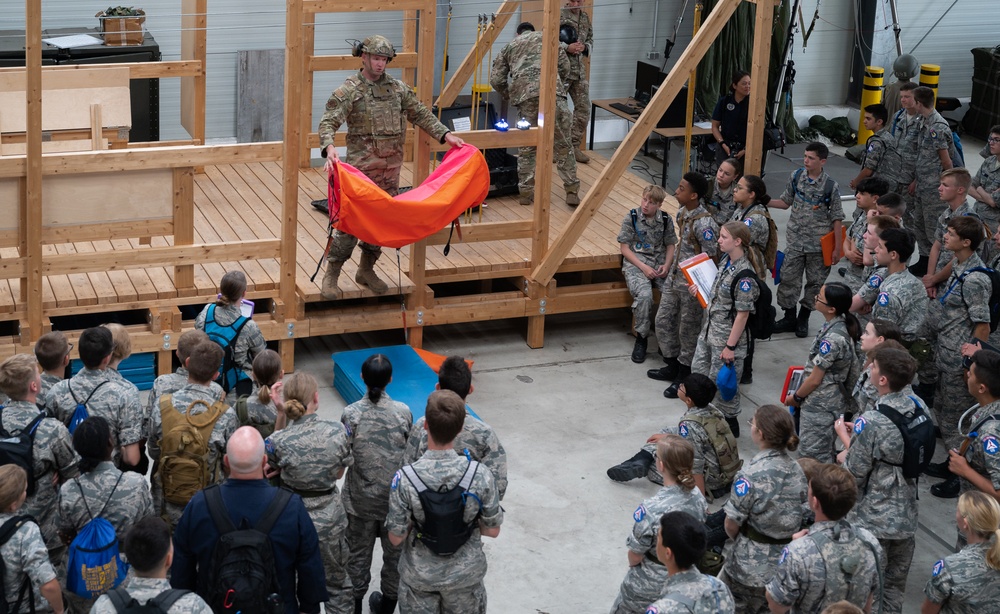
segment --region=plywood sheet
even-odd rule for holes
[[[91,124],[91,104],[100,104],[103,127],[131,127],[131,115],[129,81],[130,73],[129,68],[110,68],[106,69],[82,69],[71,71],[42,71],[43,89],[42,116],[43,131],[51,131],[89,128]],[[25,101],[26,71],[0,73],[0,108],[3,112],[0,116],[0,132],[15,133],[26,131]]]

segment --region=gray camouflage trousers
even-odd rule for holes
[[[724,568],[717,577],[728,586],[733,597],[736,608],[735,611],[744,614],[767,614],[770,612],[765,595],[765,587],[755,587],[746,585],[740,582],[735,581],[726,574]]]
[[[915,536],[901,539],[887,539],[879,538],[878,540],[885,553],[887,562],[884,577],[884,585],[882,606],[881,613],[886,614],[902,614],[907,578],[915,548]]]
[[[941,200],[937,190],[938,184],[936,180],[932,187],[922,186],[918,182],[913,200],[912,217],[910,217],[910,209],[909,205],[904,216],[904,226],[914,231],[921,256],[928,256],[934,240],[939,217],[947,206]]]
[[[419,591],[403,582],[399,583],[399,611],[408,614],[486,614],[487,608],[487,597],[485,585],[481,581],[476,585],[431,592]]]
[[[958,371],[944,371],[940,372],[934,399],[934,412],[936,421],[948,450],[960,448],[964,438],[957,427],[961,415],[975,403],[975,400],[969,393],[960,367]],[[967,423],[965,428],[972,428]]]
[[[777,290],[777,299],[779,306],[783,309],[795,309],[796,301],[807,310],[813,310],[815,306],[815,299],[830,272],[831,267],[824,265],[822,252],[816,252],[806,253],[790,249],[785,253],[780,272],[780,283]],[[803,271],[805,275],[805,289],[800,301],[799,297],[803,286]]]
[[[553,161],[556,165],[566,193],[578,193],[580,184],[576,171],[576,161],[571,151],[570,132],[570,115],[565,98],[556,98],[556,118],[553,148]],[[518,153],[518,161],[517,166],[519,182],[519,190],[522,195],[531,195],[534,191],[536,164],[536,147],[520,147]],[[531,98],[518,105],[519,115],[529,121],[532,126],[537,126],[539,109],[538,98]]]
[[[573,108],[571,124],[571,143],[574,148],[581,149],[590,118],[591,104],[589,93],[589,82],[585,79],[566,81],[567,92],[573,103]]]
[[[380,590],[384,597],[390,599],[397,598],[399,583],[398,561],[402,551],[402,547],[393,546],[389,541],[387,532],[384,528],[384,520],[370,520],[348,514],[347,540],[349,547],[349,558],[347,568],[353,587],[354,599],[363,599],[367,593],[371,579],[371,566],[376,538],[380,539],[383,555],[380,584]]]
[[[324,567],[329,598],[325,605],[325,611],[329,614],[352,614],[354,595],[353,596],[352,583],[347,571],[349,556],[349,550],[343,513],[333,501],[329,505],[308,511],[319,537],[320,552]],[[340,497],[339,493],[332,496]],[[309,503],[308,499],[304,502]]]
[[[808,396],[800,408],[799,449],[799,456],[813,458],[822,463],[834,463],[834,444],[837,436],[834,430],[834,423],[844,409],[843,395],[837,387],[822,386]]]
[[[653,291],[654,287],[661,290],[662,295],[665,279],[661,278],[648,279],[637,267],[626,261],[622,269],[629,291],[633,298],[632,309],[635,333],[644,337],[648,336],[652,325]]]
[[[690,366],[696,348],[704,314],[704,310],[697,299],[688,292],[688,286],[682,273],[677,273],[667,278],[661,292],[661,298],[655,318],[655,328],[659,348],[665,358],[677,358],[681,364]]]
[[[724,347],[724,343],[717,347],[709,343],[707,339],[699,337],[691,366],[692,372],[705,374],[714,382],[723,364],[720,355]],[[729,401],[724,401],[718,392],[712,403],[727,417],[737,417],[740,413],[740,403],[741,395],[738,389],[736,395]],[[743,365],[747,352],[746,334],[740,340],[734,352],[735,356],[733,365],[736,372],[737,382],[741,378],[743,371]]]

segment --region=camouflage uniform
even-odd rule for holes
[[[896,138],[889,131],[888,126],[869,137],[861,163],[862,169],[870,169],[875,177],[887,180],[892,191],[896,191],[902,174],[902,157],[897,148]]]
[[[849,517],[869,530],[877,537],[885,552],[887,563],[884,581],[883,613],[901,612],[907,576],[914,550],[918,511],[915,480],[904,478],[902,473],[903,443],[897,428],[885,414],[872,410],[856,420],[850,448],[844,465],[858,481],[859,498]],[[877,404],[892,407],[908,419],[912,418],[917,402],[926,411],[922,401],[917,397],[899,392],[891,392],[879,398]]]
[[[692,364],[692,372],[708,375],[714,382],[722,366],[721,353],[725,347],[737,313],[743,311],[754,312],[759,289],[755,281],[748,277],[741,277],[736,284],[735,295],[730,293],[736,274],[746,269],[753,269],[746,256],[733,263],[727,258],[723,261],[711,291],[711,301],[707,307]],[[739,390],[730,401],[724,401],[719,393],[712,402],[726,417],[737,417],[740,412],[740,395]],[[733,366],[736,372],[737,382],[742,375],[743,361],[747,352],[748,334],[745,330],[737,342]]]
[[[679,485],[663,487],[652,497],[644,501],[633,513],[634,526],[626,542],[629,552],[644,555],[639,565],[629,567],[620,588],[619,593],[611,609],[611,614],[640,614],[645,611],[647,606],[661,596],[664,582],[667,578],[667,568],[657,559],[656,548],[661,517],[668,512],[680,511],[688,513],[700,522],[704,522],[707,510],[706,499],[696,487],[688,491]]]
[[[925,318],[928,303],[926,291],[922,282],[907,270],[891,274],[886,267],[879,267],[857,294],[867,303],[872,306],[871,319],[887,319],[901,328],[903,341],[910,342],[917,338],[917,333]]]
[[[896,140],[896,146],[899,153],[901,162],[899,175],[900,181],[897,190],[907,206],[903,216],[903,226],[909,228],[914,228],[917,223],[917,212],[913,196],[909,194],[909,185],[916,181],[917,142],[917,138],[923,123],[923,118],[920,114],[909,115],[904,111],[898,123],[894,129]]]
[[[997,156],[990,156],[982,163],[971,184],[975,187],[980,187],[990,193],[996,203],[1000,206],[1000,161]],[[995,233],[1000,225],[1000,208],[991,206],[981,201],[976,201],[976,208],[977,212],[990,228],[991,232]],[[991,245],[988,253],[988,257],[992,256],[995,251],[995,247]]]
[[[41,388],[37,396],[36,401],[40,408],[46,411],[46,407],[45,400],[48,396],[51,389],[63,379],[44,372],[41,375]],[[0,392],[0,405],[6,404],[8,398]],[[53,414],[47,412],[48,417],[54,417]]]
[[[805,367],[804,378],[810,375],[814,368],[824,369],[824,375],[818,387],[807,396],[800,409],[800,441],[799,456],[810,457],[824,463],[830,463],[834,461],[833,447],[836,436],[833,426],[838,416],[843,413],[846,405],[845,383],[856,358],[855,342],[849,336],[844,316],[838,316],[823,325],[813,341]]]
[[[751,248],[755,250],[761,262],[766,265],[765,256],[770,236],[770,227],[767,216],[763,214],[768,210],[762,205],[751,205],[746,208],[738,208],[734,210],[731,217],[728,221],[738,221],[744,223],[751,231]],[[765,270],[757,273],[766,273]]]
[[[517,106],[520,117],[525,118],[534,126],[538,124],[542,39],[542,33],[529,31],[518,36],[504,47],[494,60],[489,84],[506,100]],[[572,152],[570,116],[566,100],[566,91],[564,83],[570,76],[571,64],[564,45],[560,44],[558,55],[558,74],[556,78],[556,116],[553,147],[553,159],[567,194],[578,193],[580,184],[576,171],[576,160]],[[520,147],[518,158],[519,189],[522,195],[531,195],[534,191],[536,163],[534,147]]]
[[[868,220],[866,216],[862,210],[861,214],[856,217],[847,231],[847,241],[852,241],[856,250],[861,253],[865,252],[863,235],[867,229]],[[865,273],[866,267],[863,265],[856,265],[848,260],[844,277],[844,282],[855,294],[867,280]]]
[[[665,427],[660,433],[678,434],[691,442],[694,446],[694,457],[692,473],[696,475],[703,475],[705,480],[706,497],[711,501],[723,497],[730,487],[731,483],[722,472],[719,456],[705,428],[699,423],[693,420],[685,420],[686,417],[697,416],[708,418],[713,417],[723,420],[725,416],[711,403],[703,408],[689,407],[681,418],[677,427]],[[654,483],[662,484],[662,476],[653,462],[648,471],[647,478]],[[647,443],[641,448],[656,457],[657,443]]]
[[[734,202],[733,197],[734,188],[737,182],[734,180],[728,189],[721,189],[716,180],[713,184],[713,193],[710,202],[706,205],[716,223],[720,227],[728,221],[732,220],[736,211],[740,209],[740,206]]]
[[[402,457],[412,425],[412,414],[405,404],[393,401],[384,391],[377,404],[371,402],[367,396],[345,408],[341,420],[349,435],[354,463],[347,472],[342,498],[348,517],[348,543],[350,550],[348,569],[353,585],[355,599],[364,599],[371,580],[371,565],[375,539],[380,538],[383,554],[380,589],[385,598],[396,599],[399,582],[398,564],[401,548],[393,546],[388,539],[384,524],[389,507],[390,484],[393,475],[402,465]]]
[[[249,319],[243,327],[236,339],[233,348],[233,359],[237,368],[241,369],[246,376],[252,380],[252,362],[255,357],[266,349],[266,342],[257,324],[253,319]],[[217,305],[214,313],[217,324],[221,326],[227,326],[238,320],[241,315],[239,304],[226,306]],[[195,329],[204,331],[207,314],[209,306],[206,306],[195,319]],[[237,395],[234,387],[228,394],[226,401],[231,406],[236,402]]]
[[[51,418],[45,418],[39,424],[35,432],[32,448],[33,471],[35,484],[35,494],[27,498],[19,513],[32,516],[37,523],[46,545],[55,555],[54,565],[59,565],[61,556],[65,548],[57,533],[58,525],[58,488],[52,484],[53,474],[58,474],[59,481],[63,482],[77,476],[79,457],[72,445],[72,438],[65,426]],[[0,411],[0,423],[8,433],[19,433],[33,421],[40,411],[36,404],[26,401],[11,401]]]
[[[154,410],[158,411],[158,399],[165,394],[172,394],[188,384],[188,370],[181,365],[175,372],[159,376],[155,379],[147,399],[143,414],[143,425],[142,434],[148,434],[150,417]],[[225,393],[218,383],[212,382],[209,386],[216,395],[216,399],[222,399]]]
[[[939,375],[934,407],[936,420],[948,449],[960,447],[963,437],[958,431],[958,421],[963,412],[975,403],[968,391],[963,374],[961,346],[969,340],[976,325],[980,323],[990,324],[990,315],[988,302],[992,290],[991,281],[985,273],[973,273],[968,275],[962,283],[957,282],[960,276],[974,267],[984,266],[978,255],[973,254],[962,264],[955,258],[951,275],[938,294],[938,318],[934,320],[928,319],[928,323],[935,332],[935,348],[936,365]]]
[[[247,417],[250,425],[255,427],[260,426],[274,426],[277,418],[277,410],[273,400],[270,400],[266,403],[262,403],[259,398],[259,392],[260,388],[256,383],[251,394],[247,396],[246,401]]]
[[[569,75],[565,80],[566,90],[573,102],[573,112],[570,132],[572,144],[575,148],[580,149],[589,123],[591,104],[589,96],[589,84],[587,67],[583,61],[584,53],[573,55],[567,53],[570,65]],[[588,57],[593,47],[593,29],[590,17],[584,10],[580,9],[575,13],[570,8],[562,8],[560,16],[560,25],[567,24],[573,26],[577,33],[577,41],[586,45]]]
[[[705,207],[700,204],[692,210],[681,208],[677,215],[677,226],[680,230],[678,247],[662,288],[661,297],[655,318],[655,330],[660,351],[665,358],[677,358],[684,366],[690,366],[697,343],[697,332],[700,328],[704,311],[696,297],[689,295],[687,281],[678,263],[702,252],[717,259],[719,227]]]
[[[871,379],[871,369],[872,365],[868,364],[861,372],[854,389],[853,396],[856,406],[857,413],[855,417],[862,415],[876,406],[878,399],[878,393]]]
[[[339,473],[353,463],[346,429],[341,423],[321,419],[315,413],[304,415],[288,424],[284,429],[274,432],[265,442],[271,465],[281,469],[281,484],[300,495],[319,536],[320,551],[326,576],[326,584],[329,597],[324,610],[331,614],[352,614],[354,599],[351,580],[347,572],[349,549],[347,542],[347,517],[336,484]]]
[[[668,214],[658,209],[650,220],[648,219],[636,208],[636,220],[634,224],[630,213],[623,219],[617,239],[619,244],[627,244],[641,262],[655,269],[664,264],[668,247],[677,243],[677,236],[673,221]],[[622,271],[633,299],[632,309],[635,331],[637,335],[647,336],[652,325],[650,318],[653,302],[653,285],[662,290],[667,278],[648,279],[636,266],[623,259]]]
[[[975,441],[971,442],[967,449],[965,457],[972,469],[989,480],[995,490],[1000,490],[1000,420],[989,419],[982,423],[988,416],[1000,415],[1000,401],[996,401],[975,411],[971,418],[967,418],[962,425],[965,431],[974,430],[977,434]],[[961,478],[961,491],[964,492],[977,489],[968,480]]]
[[[792,542],[782,550],[774,577],[767,583],[766,590],[778,604],[791,607],[791,613],[806,613],[819,612],[832,603],[844,599],[845,595],[827,595],[828,571],[815,538],[803,537]],[[874,599],[878,599],[879,580],[878,571],[883,559],[878,543],[870,531],[842,520],[817,522],[809,530],[809,535],[828,533],[828,538],[844,551],[841,559],[851,556],[857,556],[861,563],[847,584],[862,587],[870,586]],[[859,608],[864,606],[868,596],[867,591],[860,602],[854,602]]]
[[[996,538],[964,547],[961,551],[936,562],[932,569],[932,576],[927,582],[924,588],[924,595],[933,603],[942,605],[941,611],[950,614],[978,614],[995,610],[1000,602],[1000,571],[990,568],[986,563],[986,555]]]
[[[821,244],[821,237],[831,231],[834,223],[844,218],[839,188],[834,181],[829,205],[825,203],[825,188],[829,176],[824,170],[816,180],[811,179],[805,169],[801,169],[796,183],[794,172],[779,199],[789,205],[790,215],[786,232],[786,247],[781,270],[781,282],[778,287],[777,300],[780,307],[787,310],[795,309],[796,303],[802,290],[802,277],[805,272],[805,290],[800,303],[806,310],[813,310],[816,296],[829,274],[830,267],[824,265]]]
[[[67,535],[75,535],[91,520],[98,515],[112,524],[119,543],[119,548],[123,548],[125,536],[134,524],[146,516],[153,513],[152,501],[148,484],[142,476],[134,472],[121,472],[110,462],[102,462],[92,470],[64,483],[60,488],[59,499],[59,527],[61,532]],[[69,591],[63,591],[70,606],[76,612],[88,612],[97,599],[84,599]]]
[[[148,578],[136,576],[127,581],[127,585],[123,586],[134,599],[141,605],[152,599],[156,598],[159,594],[171,588],[169,580],[158,578]],[[204,600],[194,592],[190,592],[177,600],[168,610],[168,614],[211,614],[212,610]],[[117,614],[117,611],[108,596],[100,596],[91,611],[92,614]]]
[[[438,612],[459,612],[471,614],[485,614],[487,598],[483,581],[487,568],[479,527],[495,528],[501,525],[503,518],[498,492],[492,475],[486,467],[480,465],[470,486],[463,519],[467,522],[478,521],[466,543],[450,556],[438,556],[416,537],[416,526],[422,525],[426,519],[417,490],[399,470],[392,479],[388,514],[385,521],[386,530],[396,535],[408,535],[402,546],[402,555],[399,561],[399,611],[420,614]],[[430,450],[411,465],[414,471],[430,490],[437,491],[455,486],[468,468],[469,461],[452,450]]]
[[[393,197],[398,193],[400,170],[402,166],[407,120],[423,130],[435,140],[442,142],[448,130],[418,98],[409,85],[385,73],[376,81],[369,81],[360,70],[348,78],[328,99],[318,129],[321,150],[334,143],[334,135],[341,125],[347,124],[347,150],[345,161],[361,171],[379,187]],[[350,257],[359,239],[335,229],[328,258],[330,262],[346,262]],[[377,258],[381,251],[381,246],[361,242],[361,250]]]
[[[941,201],[937,190],[943,169],[938,152],[942,150],[950,151],[954,148],[951,129],[937,111],[932,111],[931,115],[923,119],[920,130],[916,137],[916,154],[915,167],[916,181],[914,199],[915,214],[912,226],[907,225],[915,232],[921,255],[929,255],[935,226],[942,212],[948,206]]]
[[[225,454],[226,443],[238,427],[238,419],[230,406],[220,415],[214,425],[207,443],[208,452],[206,460],[209,474],[207,486],[221,482],[223,474],[222,458]],[[204,401],[210,405],[219,400],[215,387],[190,383],[172,394],[172,403],[175,410],[181,413],[187,413],[189,406],[196,401]],[[150,428],[147,440],[147,447],[150,459],[155,462],[159,461],[162,452],[160,446],[164,435],[159,398],[150,417]],[[159,496],[154,496],[154,500],[162,506],[156,511],[174,528],[181,517],[185,506],[171,503],[162,499],[162,481],[156,479],[161,488]],[[191,415],[198,415],[208,409],[200,403],[190,408]]]
[[[735,604],[727,587],[717,579],[700,573],[695,567],[667,577],[662,588],[662,596],[648,607],[645,614],[667,614],[677,612],[690,612],[694,614],[735,614]]]
[[[467,412],[465,418],[462,431],[456,436],[453,446],[456,452],[470,459],[481,462],[493,475],[501,500],[503,499],[508,483],[507,456],[504,448],[491,427]],[[428,434],[424,426],[426,420],[423,416],[416,421],[411,429],[402,458],[402,464],[411,464],[421,457],[427,450]]]
[[[807,499],[807,482],[801,466],[783,450],[766,449],[759,452],[738,474],[733,486],[732,493],[724,508],[727,519],[741,525],[741,531],[736,539],[719,578],[729,586],[740,613],[768,612],[764,587],[774,573],[777,561],[783,547],[802,526],[802,511]]]
[[[30,579],[34,596],[34,612],[48,612],[52,611],[47,601],[42,595],[39,587],[57,577],[39,528],[34,522],[27,522],[20,527],[0,549],[6,569],[3,579],[3,597],[7,600],[9,612],[16,614],[33,611],[23,603],[20,610],[14,610],[14,605],[25,574]],[[0,525],[17,516],[31,514],[23,509],[14,514],[0,511]],[[25,600],[29,599],[26,592]]]

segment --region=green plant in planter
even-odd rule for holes
[[[116,7],[111,7],[97,14],[97,17],[115,18],[120,17],[136,17],[145,16],[145,13],[143,9],[137,9],[133,7],[118,6]]]

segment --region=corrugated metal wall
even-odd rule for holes
[[[282,48],[284,44],[284,6],[281,0],[209,0],[207,135],[211,137],[235,136],[237,50]],[[635,62],[652,49],[662,53],[665,40],[671,36],[682,2],[660,0],[654,47],[653,38],[655,0],[598,0],[594,9],[595,45],[592,66],[592,98],[607,98],[632,94]],[[795,88],[796,106],[842,103],[845,98],[853,36],[852,2],[841,1],[822,3],[820,18],[804,53],[799,36],[794,53],[798,74]],[[945,95],[968,96],[971,90],[972,59],[969,48],[1000,43],[1000,22],[994,0],[966,0],[952,11],[919,47],[915,55],[922,61],[942,64],[941,92]],[[317,16],[317,52],[322,53],[348,53],[346,39],[362,38],[371,33],[383,33],[395,41],[401,41],[402,13],[396,12]],[[180,58],[180,3],[157,0],[135,2],[148,12],[146,27],[159,43],[165,60]],[[500,3],[496,0],[454,0],[450,40],[451,67],[456,67],[476,38],[476,15],[493,12]],[[93,15],[108,5],[90,0],[43,0],[44,27],[97,26]],[[937,0],[899,0],[905,50],[910,50],[948,6]],[[161,80],[161,139],[184,137],[179,121],[179,84],[174,80]],[[347,76],[343,73],[317,74],[313,105],[317,122],[327,95]],[[693,1],[689,5],[668,67],[676,60],[691,37]],[[0,16],[0,30],[24,28],[23,2]],[[514,36],[515,19],[499,38],[497,50]],[[802,12],[810,19],[814,5],[805,1]],[[880,3],[888,14],[888,0],[876,0]]]

